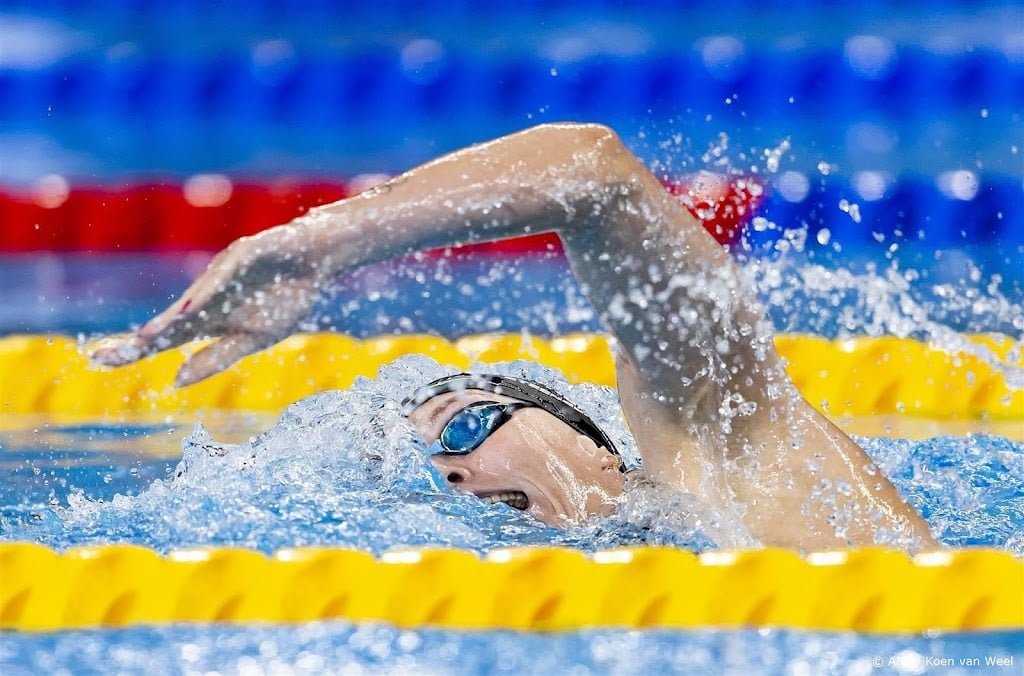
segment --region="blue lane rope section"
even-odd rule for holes
[[[372,48],[336,53],[303,53],[257,62],[249,53],[221,53],[198,58],[177,55],[130,52],[120,57],[89,53],[37,68],[0,68],[0,120],[28,123],[41,117],[85,116],[114,122],[147,115],[181,127],[198,118],[249,119],[250,123],[291,122],[320,128],[371,118],[394,126],[456,114],[465,120],[500,111],[546,111],[550,114],[612,118],[648,113],[714,113],[727,119],[749,117],[765,122],[826,116],[833,121],[856,120],[871,111],[892,122],[984,109],[993,118],[1024,107],[1024,62],[992,49],[943,55],[912,47],[899,47],[881,63],[859,63],[841,48],[792,50],[748,50],[739,43],[714,59],[692,49],[627,57],[590,56],[565,65],[540,57],[497,57],[450,49],[434,61],[411,63],[397,49]]]

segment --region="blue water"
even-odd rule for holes
[[[433,482],[418,437],[399,411],[399,402],[413,387],[449,371],[423,356],[404,357],[383,370],[378,380],[361,379],[350,391],[321,393],[295,403],[267,432],[258,431],[265,419],[234,421],[227,434],[243,441],[232,443],[214,439],[206,429],[172,425],[60,427],[0,433],[0,461],[7,477],[0,487],[0,540],[27,539],[60,549],[83,544],[121,542],[141,544],[163,552],[192,545],[241,546],[269,553],[281,548],[308,545],[352,547],[379,553],[398,546],[447,546],[482,552],[511,545],[554,544],[590,550],[626,544],[665,544],[694,548],[757,546],[738,520],[728,514],[710,514],[691,496],[660,491],[639,482],[629,486],[616,515],[559,533],[504,505],[488,505],[468,495],[454,494]],[[938,540],[949,547],[986,546],[1024,554],[1024,446],[1005,437],[980,435],[941,436],[921,441],[865,437],[860,443],[906,498],[928,520]],[[622,424],[613,391],[590,385],[570,386],[554,372],[529,361],[490,367],[491,371],[526,374],[572,395],[630,456],[637,452]],[[699,524],[720,522],[716,531]],[[184,437],[180,457],[176,444]]]
[[[400,421],[396,397],[413,383],[443,371],[421,356],[400,360],[376,381],[362,380],[349,392],[317,395],[297,403],[264,434],[267,419],[239,417],[209,421],[222,443],[184,421],[124,425],[30,426],[0,432],[0,540],[31,540],[59,549],[86,544],[137,543],[163,551],[193,545],[238,546],[270,552],[282,547],[316,545],[354,547],[378,553],[397,546],[450,546],[481,552],[512,545],[556,544],[588,551],[623,544],[663,544],[700,549],[746,542],[741,532],[725,543],[693,523],[694,501],[635,488],[616,516],[562,533],[545,527],[510,508],[437,489],[425,469],[421,448],[410,428]],[[900,637],[778,630],[629,631],[608,629],[558,633],[403,630],[382,624],[337,621],[287,626],[178,625],[36,634],[0,634],[0,673],[204,673],[208,672],[509,673],[930,673],[1019,673],[999,667],[972,667],[971,659],[1024,659],[1024,632],[992,632]],[[1024,553],[1024,445],[997,436],[971,435],[923,440],[864,438],[859,441],[902,493],[927,518],[940,542],[950,547],[983,546]],[[523,363],[505,368],[544,380],[572,394],[604,425],[614,426],[614,396],[604,388],[565,385],[539,366]],[[612,434],[628,454],[633,451],[621,428]]]
[[[162,551],[193,545],[240,546],[266,552],[307,544],[353,547],[377,553],[399,546],[451,546],[482,553],[508,545],[555,544],[589,551],[618,545],[661,544],[696,549],[753,544],[743,531],[708,533],[694,522],[701,506],[683,496],[632,490],[616,516],[565,532],[553,531],[507,507],[437,490],[424,468],[422,450],[394,405],[412,387],[440,374],[439,366],[417,359],[391,368],[379,382],[363,382],[351,393],[328,393],[297,403],[280,422],[257,416],[202,416],[210,432],[192,429],[196,416],[156,422],[62,426],[42,420],[6,420],[0,440],[0,540],[31,540],[59,549],[85,544],[136,543]],[[1004,668],[959,665],[959,659],[1013,657],[1020,666],[1024,632],[888,637],[797,631],[590,631],[559,634],[401,630],[385,625],[332,622],[284,627],[211,625],[0,635],[0,673],[188,673],[222,672],[502,673],[833,673],[1014,673]],[[781,258],[760,257],[746,265],[779,327],[832,335],[903,332],[941,343],[961,338],[959,329],[1021,333],[1021,285],[1011,273],[999,284],[963,250],[917,260],[912,247],[858,252],[799,245],[803,233],[780,239],[791,245]],[[525,330],[542,335],[598,327],[594,314],[556,257],[518,260],[438,260],[422,266],[378,267],[338,282],[310,323],[361,335],[424,329],[449,336],[468,331]],[[1024,446],[999,436],[969,435],[926,439],[864,438],[860,441],[908,500],[925,515],[939,541],[950,547],[983,546],[1024,554]],[[92,331],[118,329],[143,320],[180,290],[204,257],[190,261],[132,257],[22,259],[0,270],[7,281],[6,330]],[[618,414],[607,391],[580,393],[609,430]],[[532,363],[518,366],[541,380],[554,378]],[[924,277],[907,274],[920,265]],[[125,277],[143,282],[125,287]]]
[[[1009,632],[918,638],[773,630],[711,631],[653,631],[595,630],[549,634],[502,632],[456,632],[425,629],[403,630],[380,624],[353,625],[342,621],[267,627],[193,626],[146,627],[109,631],[80,631],[24,636],[0,635],[0,670],[9,676],[67,671],[78,674],[136,673],[141,674],[269,673],[319,674],[326,673],[388,674],[657,674],[860,674],[1019,674],[1024,654],[1024,632]],[[1013,667],[986,666],[986,660],[1012,660]]]
[[[1019,5],[1001,0],[860,3],[699,0],[681,11],[670,2],[374,2],[120,2],[98,3],[0,1],[0,32],[13,37],[0,52],[0,182],[24,187],[50,172],[99,183],[145,174],[178,177],[211,170],[239,177],[399,171],[449,149],[543,121],[574,117],[613,124],[639,155],[667,174],[705,167],[700,155],[728,135],[732,169],[764,171],[764,152],[789,139],[779,172],[796,172],[813,185],[830,172],[902,177],[966,169],[1011,187],[1008,199],[875,200],[829,191],[796,204],[773,198],[763,214],[794,235],[752,234],[752,245],[796,255],[789,263],[762,262],[751,271],[779,329],[829,335],[898,334],[951,345],[963,330],[1024,334],[1020,161],[1022,70]],[[266,551],[305,544],[353,546],[377,552],[399,545],[449,545],[481,552],[512,544],[553,543],[588,550],[619,544],[670,544],[698,549],[746,542],[743,533],[707,533],[686,517],[697,505],[635,490],[619,515],[566,533],[553,532],[508,509],[435,490],[409,431],[389,417],[385,393],[365,390],[353,399],[331,394],[300,404],[282,426],[265,419],[206,419],[214,439],[237,443],[225,455],[191,420],[71,426],[5,419],[0,438],[0,540],[28,539],[60,549],[87,543],[134,542],[164,550],[196,544],[237,545]],[[1024,632],[898,637],[791,631],[590,631],[559,634],[447,632],[331,622],[285,627],[178,626],[0,636],[0,673],[687,673],[1019,673],[1024,666]],[[541,335],[598,328],[593,313],[559,264],[467,265],[478,292],[431,280],[451,272],[443,266],[397,276],[373,270],[338,284],[310,323],[360,336],[399,331],[527,331]],[[860,440],[947,546],[982,545],[1024,554],[1022,444],[992,435],[916,440],[873,438]],[[73,334],[120,330],[145,320],[183,289],[204,258],[186,259],[32,257],[0,260],[0,333],[55,331]],[[875,217],[895,214],[928,237],[873,227]],[[864,223],[838,208],[843,197],[859,203]],[[419,40],[429,53],[412,65],[402,58]],[[1014,659],[1013,667],[985,666],[999,656]],[[344,82],[325,100],[323,82]],[[936,251],[935,236],[955,250]],[[403,297],[416,306],[395,311]]]
[[[321,394],[292,406],[280,423],[257,415],[203,416],[207,430],[194,428],[195,416],[155,422],[63,426],[42,420],[6,420],[0,440],[0,540],[28,540],[59,549],[88,544],[135,543],[163,551],[193,545],[240,546],[266,552],[307,544],[353,547],[377,553],[399,546],[451,546],[482,553],[509,545],[554,544],[588,551],[620,545],[655,544],[700,549],[755,545],[742,530],[708,533],[695,521],[701,506],[690,498],[633,488],[616,515],[566,532],[553,531],[509,508],[438,490],[425,470],[421,448],[394,406],[411,388],[443,372],[438,366],[416,359],[391,367],[379,381],[363,381],[353,392]],[[0,635],[0,673],[154,673],[359,671],[365,673],[651,673],[665,670],[704,673],[977,673],[987,671],[958,661],[1012,656],[1020,666],[1024,632],[895,637],[796,631],[589,631],[558,634],[400,630],[385,625],[334,622],[282,627],[211,625]],[[779,240],[793,244],[781,258],[757,258],[746,267],[769,306],[777,326],[834,335],[902,332],[941,342],[960,339],[959,329],[1021,332],[1021,286],[1011,274],[999,285],[962,251],[915,263],[910,246],[858,260],[857,253],[799,246],[800,233]],[[598,327],[594,314],[557,258],[518,261],[440,260],[421,267],[374,268],[342,281],[322,303],[311,323],[360,335],[422,329],[448,335],[458,331],[524,330],[545,334]],[[1000,436],[968,435],[927,439],[861,438],[861,443],[911,504],[923,513],[940,542],[949,547],[986,546],[1024,555],[1024,446]],[[25,259],[0,271],[8,283],[7,330],[109,331],[146,318],[185,284],[195,261],[130,257]],[[606,429],[614,429],[618,412],[608,391],[579,392]],[[520,364],[531,376],[565,388],[536,364]],[[906,262],[923,265],[924,279],[908,276]],[[126,288],[125,276],[144,281]]]

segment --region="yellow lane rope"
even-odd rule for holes
[[[454,341],[423,335],[383,336],[359,341],[339,334],[295,335],[266,352],[247,358],[226,372],[194,386],[175,391],[170,385],[183,357],[178,350],[165,353],[124,368],[110,370],[91,367],[74,339],[56,336],[13,336],[0,339],[0,413],[99,416],[186,412],[213,409],[277,411],[300,398],[318,391],[348,387],[357,376],[373,376],[380,366],[406,353],[424,353],[443,363],[466,368],[474,359],[487,362],[532,359],[561,369],[572,380],[614,385],[615,374],[607,339],[600,335],[575,334],[547,340],[515,334],[474,335]],[[1024,420],[1024,391],[1009,389],[1003,375],[974,355],[947,353],[912,340],[885,337],[835,341],[814,337],[781,335],[775,340],[798,387],[807,399],[833,416],[902,415],[936,419]],[[1006,361],[1013,342],[1005,337],[978,336],[973,339]]]
[[[645,548],[600,551],[590,556],[565,548],[500,549],[481,559],[469,552],[448,550],[398,550],[376,559],[365,552],[336,549],[288,549],[269,557],[242,549],[195,549],[174,551],[164,558],[150,549],[123,545],[74,549],[60,554],[38,544],[0,544],[0,629],[47,630],[189,621],[292,622],[339,618],[355,621],[380,620],[407,627],[433,626],[466,629],[570,630],[588,627],[665,628],[712,627],[776,627],[896,633],[1024,628],[1024,562],[1004,552],[988,550],[939,551],[911,557],[882,548],[815,554],[803,558],[791,551],[775,549],[697,554],[675,549]]]

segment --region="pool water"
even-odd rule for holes
[[[682,13],[671,3],[481,3],[390,0],[357,4],[231,2],[7,3],[0,6],[0,29],[22,37],[0,53],[0,176],[5,187],[38,187],[48,179],[108,186],[161,175],[176,184],[199,172],[243,182],[292,175],[342,176],[403,170],[437,154],[539,122],[577,118],[611,124],[654,171],[666,178],[697,169],[763,176],[771,192],[737,252],[779,330],[835,337],[897,335],[951,350],[976,349],[965,334],[997,331],[1018,341],[1005,363],[977,355],[1023,389],[1024,281],[1020,164],[1022,55],[1019,6],[999,0],[970,3],[695,2]],[[116,422],[0,417],[0,541],[28,540],[60,550],[88,544],[133,543],[164,551],[199,545],[244,547],[266,552],[305,545],[352,547],[377,553],[399,546],[455,547],[481,553],[514,545],[553,544],[587,551],[620,545],[663,544],[698,550],[758,545],[730,514],[707,514],[693,499],[634,486],[615,515],[565,532],[553,531],[511,509],[440,490],[425,467],[421,445],[395,410],[395,400],[440,370],[414,358],[348,393],[327,393],[296,403],[281,420],[231,411]],[[462,632],[337,621],[290,626],[194,624],[0,635],[0,673],[732,673],[1019,673],[1024,667],[1024,631],[887,636],[781,630]],[[358,336],[418,332],[448,336],[497,330],[549,336],[601,327],[560,257],[550,252],[517,260],[434,258],[368,268],[332,287],[306,327]],[[1024,556],[1024,425],[1018,420],[937,422],[900,419],[842,421],[948,547],[991,547]],[[209,259],[210,252],[165,255],[120,251],[116,253],[0,254],[0,334],[52,332],[86,337],[139,325],[174,299]],[[578,394],[609,426],[623,433],[608,392],[584,390]],[[86,222],[96,227],[116,209],[78,217],[55,242],[73,243]],[[545,381],[557,378],[534,365],[514,365]]]
[[[409,385],[444,371],[423,356],[401,358],[375,381],[362,380],[349,391],[317,394],[290,407],[280,421],[234,414],[205,417],[213,433],[186,420],[129,424],[49,425],[30,420],[0,433],[0,465],[8,478],[0,487],[0,541],[29,540],[58,549],[90,544],[135,543],[162,551],[198,545],[247,547],[269,553],[284,547],[318,545],[356,548],[378,553],[400,546],[454,547],[483,553],[506,546],[555,544],[589,551],[621,545],[660,544],[696,548],[756,545],[743,532],[711,532],[693,520],[699,506],[681,496],[665,502],[664,495],[634,490],[616,516],[564,532],[554,531],[504,505],[492,505],[436,487],[426,469],[420,443],[398,414],[397,401]],[[663,631],[600,629],[559,633],[450,631],[396,628],[385,624],[333,621],[290,626],[177,625],[35,634],[0,634],[0,671],[6,674],[143,672],[148,673],[310,673],[335,672],[376,673],[651,673],[662,670],[690,673],[922,673],[941,666],[944,673],[976,673],[972,659],[1024,661],[1024,631],[896,637],[772,629]],[[901,492],[926,517],[940,542],[949,547],[985,546],[1024,555],[1024,444],[1001,436],[970,434],[922,439],[863,437],[859,441]],[[603,425],[614,425],[614,396],[605,389],[559,383],[557,375],[535,364],[521,363],[500,368],[529,375],[573,393]],[[627,454],[633,451],[620,426],[612,434]]]
[[[302,674],[343,673],[366,674],[584,674],[593,673],[648,674],[656,673],[735,674],[773,673],[804,674],[844,673],[849,675],[942,673],[947,674],[1014,674],[1024,658],[1020,631],[914,638],[770,629],[730,631],[639,631],[604,629],[548,634],[508,632],[456,632],[427,629],[405,630],[382,624],[353,624],[339,621],[287,626],[184,625],[97,631],[74,631],[16,637],[0,634],[0,667],[11,676],[40,673],[106,674],[111,672],[156,674],[261,673]]]
[[[0,433],[0,541],[28,540],[60,550],[82,545],[132,542],[161,552],[198,545],[243,547],[264,552],[307,545],[350,547],[377,553],[404,546],[451,547],[483,553],[507,546],[557,545],[589,551],[624,545],[666,545],[700,549],[757,546],[734,517],[706,513],[694,499],[637,488],[628,492],[616,515],[560,533],[508,508],[438,489],[426,469],[422,448],[395,404],[413,388],[445,372],[425,358],[406,358],[348,393],[324,393],[296,403],[281,418],[227,412],[111,422],[7,417]],[[973,659],[1023,659],[1024,631],[892,637],[780,630],[637,631],[608,629],[560,633],[440,631],[338,621],[295,626],[180,625],[40,634],[0,634],[0,673],[181,672],[541,673],[578,671],[648,673],[660,670],[738,673],[919,673],[937,670],[977,674]],[[970,347],[965,332],[1019,333],[1024,310],[1024,285],[1011,262],[1015,250],[994,245],[988,257],[960,249],[926,255],[908,245],[869,253],[816,246],[797,231],[780,234],[777,255],[752,258],[743,266],[779,328],[829,336],[904,335],[952,349]],[[466,331],[515,330],[543,335],[598,328],[597,320],[558,254],[517,259],[443,257],[374,267],[338,283],[321,303],[310,325],[365,336],[396,331],[427,331],[452,336]],[[1019,421],[934,422],[899,419],[842,421],[948,547],[991,547],[1024,556],[1024,432]],[[186,266],[172,257],[33,258],[0,269],[11,295],[6,328],[94,332],[122,329],[149,316],[182,288],[191,269],[206,264],[201,254]],[[579,394],[605,429],[617,430],[623,448],[630,449],[611,393],[585,387]],[[542,366],[527,363],[505,366],[561,388],[570,388]],[[1024,370],[1011,359],[1003,362],[979,355],[1019,388]],[[125,276],[143,282],[125,288]]]
[[[668,544],[695,549],[757,546],[733,514],[711,514],[688,495],[666,494],[640,482],[627,489],[617,514],[560,533],[504,505],[492,505],[437,485],[426,463],[422,442],[400,412],[399,402],[413,387],[450,371],[416,354],[384,367],[378,380],[360,379],[350,390],[316,394],[290,406],[280,420],[262,432],[266,417],[216,419],[218,440],[200,424],[97,425],[54,427],[0,432],[0,461],[9,478],[0,489],[0,540],[31,540],[59,549],[94,543],[137,543],[162,551],[198,545],[247,547],[269,553],[281,548],[308,545],[350,547],[379,553],[400,546],[454,547],[483,553],[505,546],[555,544],[590,550],[621,545]],[[859,440],[880,469],[929,522],[938,540],[948,547],[990,546],[1024,556],[1024,444],[989,433],[916,440],[866,436]],[[612,390],[589,385],[568,385],[558,373],[530,361],[489,367],[496,372],[525,375],[571,394],[611,436],[628,460],[637,452],[623,425]]]
[[[377,381],[362,381],[348,392],[323,393],[296,403],[278,421],[270,416],[225,412],[117,422],[6,418],[0,436],[0,541],[27,540],[59,549],[92,544],[133,543],[164,551],[197,545],[242,547],[269,553],[281,548],[314,545],[357,548],[377,554],[401,546],[453,547],[483,553],[507,546],[557,545],[589,551],[624,545],[668,545],[694,549],[757,546],[734,517],[706,513],[693,498],[637,487],[626,494],[616,515],[565,532],[555,531],[509,508],[439,489],[425,466],[421,445],[396,406],[411,389],[446,372],[424,357],[407,357],[388,367]],[[0,673],[139,671],[149,673],[353,671],[371,673],[609,672],[648,673],[655,671],[821,673],[919,673],[937,668],[977,672],[970,659],[1005,658],[1024,664],[1024,631],[894,637],[778,630],[639,631],[606,629],[559,634],[414,630],[339,621],[296,626],[183,625],[0,636]],[[912,336],[954,349],[968,344],[963,331],[1019,332],[1023,285],[1011,274],[996,284],[988,273],[964,274],[971,256],[958,251],[931,261],[905,258],[911,247],[895,250],[895,258],[827,260],[839,253],[806,246],[791,232],[783,255],[747,261],[745,271],[764,299],[777,326],[832,336],[892,334]],[[340,282],[319,307],[313,324],[364,335],[407,329],[442,333],[516,329],[541,335],[596,328],[597,320],[558,255],[515,260],[441,258],[377,267]],[[907,499],[926,517],[939,541],[947,547],[991,547],[1024,556],[1024,430],[1017,421],[935,422],[893,419],[843,422]],[[0,273],[16,280],[57,275],[49,294],[65,301],[53,320],[89,333],[120,328],[147,316],[180,288],[184,269],[168,258],[114,259],[121,267],[106,268],[104,259],[49,261],[36,259]],[[571,387],[537,363],[502,366],[572,392],[627,452],[632,449],[610,391]],[[125,294],[116,280],[126,273],[148,281]],[[1021,367],[985,359],[1018,384]],[[26,296],[16,306],[31,308],[32,284],[12,284]],[[31,314],[12,312],[13,321],[34,321]]]

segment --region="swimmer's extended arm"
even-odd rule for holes
[[[771,332],[753,295],[744,290],[738,267],[696,220],[624,146],[610,129],[596,125],[559,124],[541,126],[447,155],[352,198],[314,210],[290,223],[235,242],[217,257],[181,299],[129,338],[97,350],[93,357],[108,364],[121,363],[207,335],[221,338],[188,359],[178,376],[179,386],[198,381],[291,334],[309,311],[319,286],[344,271],[422,249],[557,230],[581,285],[623,348],[618,378],[623,405],[650,474],[725,507],[737,500],[749,506],[745,521],[762,541],[810,548],[840,545],[833,523],[837,507],[825,498],[841,494],[859,516],[845,529],[850,542],[868,544],[876,523],[926,536],[927,529],[886,480],[870,471],[863,451],[816,412],[794,390],[774,350]],[[809,502],[819,489],[826,491],[820,514]]]
[[[352,198],[318,208],[288,224],[237,241],[219,254],[179,301],[141,328],[133,338],[97,349],[95,359],[108,363],[126,362],[207,335],[221,339],[188,359],[177,384],[189,384],[222,370],[246,354],[262,349],[293,332],[309,311],[320,284],[366,264],[433,247],[510,237],[534,232],[559,231],[578,276],[594,304],[660,394],[674,400],[692,398],[692,388],[679,385],[678,364],[692,362],[706,333],[738,338],[737,332],[714,327],[748,315],[755,322],[760,313],[746,311],[733,263],[696,220],[624,146],[610,129],[596,125],[559,124],[541,126],[443,156]],[[671,301],[684,301],[689,309],[685,324],[659,323]],[[676,300],[678,288],[713,288],[712,293],[694,292]],[[673,298],[646,298],[661,289]],[[741,351],[746,341],[733,341]]]

